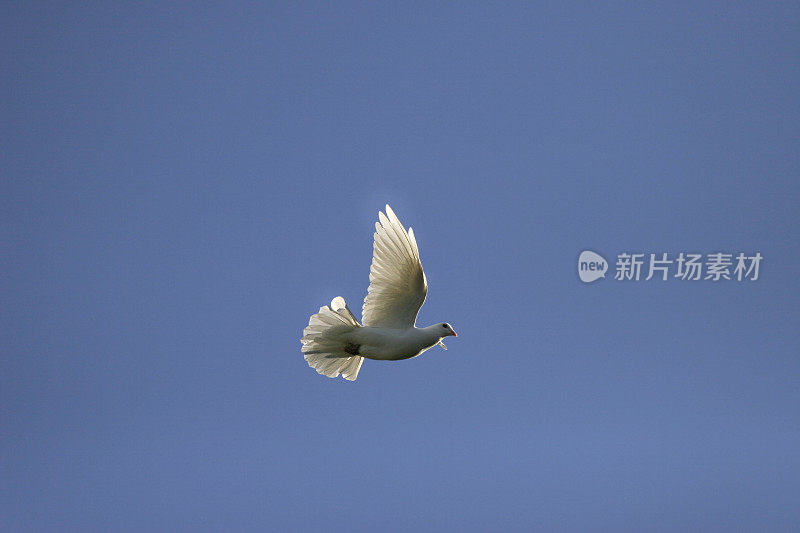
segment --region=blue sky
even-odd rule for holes
[[[521,530],[785,530],[800,522],[800,303],[797,279],[800,12],[791,4],[742,3],[472,4],[103,3],[73,7],[28,1],[0,7],[2,117],[0,171],[0,528],[6,531]],[[320,377],[302,361],[299,339],[310,314],[339,294],[359,311],[368,283],[373,223],[386,202],[415,230],[430,288],[419,323],[451,322],[460,336],[416,359],[394,363],[366,361],[356,383]],[[587,248],[614,262],[618,253],[762,253],[758,281],[579,281],[576,258]]]

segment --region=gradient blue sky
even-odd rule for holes
[[[462,4],[95,3],[72,7],[42,2],[4,2],[0,10],[2,120],[0,172],[0,529],[5,531],[522,530],[778,530],[796,528],[800,515],[800,296],[797,283],[800,156],[800,11],[795,3],[694,3]],[[366,292],[374,220],[387,201],[416,233],[430,286],[420,323],[451,322],[461,336],[415,359],[397,363],[366,361],[356,383],[320,377],[302,361],[299,339],[310,314],[339,294],[357,311]],[[579,282],[575,260],[585,248],[612,258],[619,252],[760,252],[765,258],[757,282]]]

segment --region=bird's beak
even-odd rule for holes
[[[457,338],[458,335],[455,331],[454,329],[453,332],[453,336],[456,336]]]

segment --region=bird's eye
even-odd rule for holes
[[[445,323],[441,326],[446,329],[449,328],[449,325]]]

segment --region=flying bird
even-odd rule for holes
[[[329,306],[322,306],[318,313],[311,316],[301,338],[303,358],[319,373],[334,378],[340,375],[351,382],[356,379],[364,358],[379,360],[401,360],[415,357],[437,344],[446,349],[442,341],[445,336],[458,336],[449,323],[439,323],[419,329],[414,323],[427,294],[427,281],[421,264],[418,247],[412,229],[405,230],[390,206],[386,204],[386,213],[379,212],[379,221],[375,225],[373,256],[369,277],[370,283],[362,310],[362,325],[357,320],[341,296],[335,297]]]

